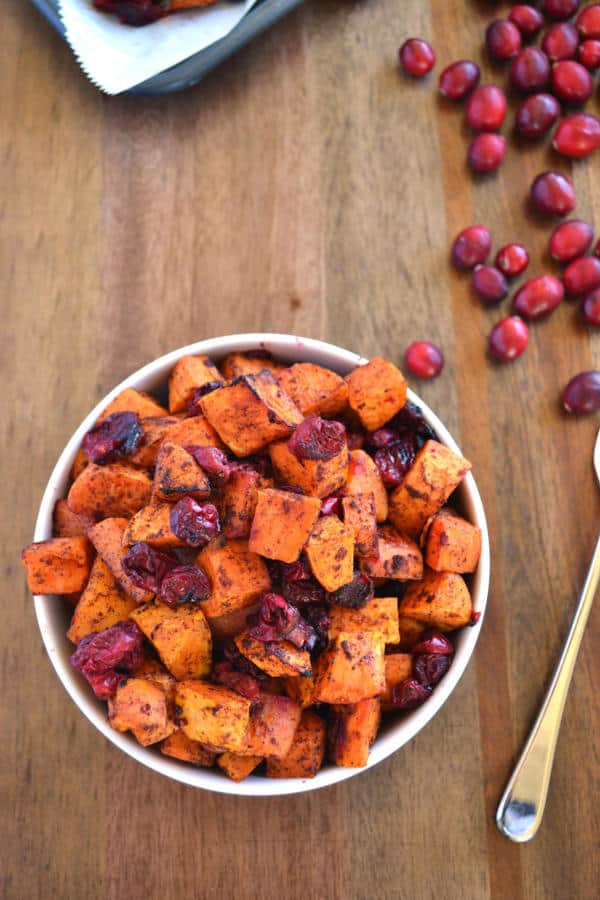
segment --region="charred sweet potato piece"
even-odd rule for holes
[[[389,519],[400,532],[414,538],[418,537],[430,516],[438,512],[450,495],[460,483],[471,467],[468,461],[437,441],[428,440],[418,453],[414,463],[399,486],[395,488],[389,499]]]
[[[110,569],[123,591],[138,603],[144,603],[150,600],[153,595],[134,584],[123,570],[122,559],[126,551],[123,547],[123,537],[129,521],[123,518],[108,518],[88,528],[88,536],[98,553]]]
[[[359,564],[361,571],[373,578],[385,578],[404,581],[421,579],[423,572],[423,563],[421,551],[415,542],[399,534],[392,526],[383,526],[378,529],[377,542],[377,551],[375,555],[362,558]]]
[[[361,495],[372,493],[374,497],[377,522],[384,522],[388,516],[388,496],[378,468],[372,458],[364,451],[359,449],[350,452],[348,472],[345,489],[345,493],[349,495]]]
[[[198,555],[196,562],[207,574],[211,583],[211,594],[202,606],[205,615],[213,619],[253,605],[270,587],[270,580],[268,570],[263,560],[249,549],[248,542],[242,539],[225,541],[219,538],[209,543]]]
[[[329,609],[331,624],[329,632],[330,639],[342,632],[356,631],[369,632],[377,632],[383,639],[386,644],[397,644],[400,639],[398,624],[398,602],[396,597],[373,597],[365,606],[359,609],[354,609],[331,605]]]
[[[270,757],[267,761],[267,776],[273,778],[313,778],[321,768],[325,752],[326,742],[326,729],[325,722],[318,715],[304,710],[297,728],[290,748],[285,757],[279,759]]]
[[[223,445],[217,433],[210,425],[204,416],[195,416],[187,418],[182,418],[177,416],[144,419],[141,423],[144,434],[136,451],[129,458],[132,464],[145,468],[154,468],[161,445],[166,440],[183,447],[194,446],[215,446],[222,450]]]
[[[353,494],[342,499],[344,522],[354,535],[355,549],[357,556],[370,556],[377,553],[377,527],[375,501],[374,493],[370,492],[366,494]]]
[[[118,464],[98,465],[90,463],[82,472],[71,487],[68,496],[68,506],[74,514],[97,520],[109,517],[130,517],[150,501],[152,482],[147,474],[130,466]]]
[[[28,587],[33,594],[69,594],[82,591],[88,580],[92,563],[93,549],[87,537],[65,537],[32,543],[21,552],[21,562],[26,570]]]
[[[212,617],[206,617],[214,639],[219,640],[233,637],[239,634],[246,628],[247,622],[247,617],[251,614],[258,611],[260,604],[255,602],[251,606],[235,610],[220,616]]]
[[[196,606],[185,605],[173,609],[161,603],[142,605],[132,612],[130,616],[155,648],[162,661],[171,674],[178,680],[196,678],[209,673],[212,665],[212,636],[203,612]]]
[[[469,591],[461,575],[454,573],[442,573],[426,570],[423,579],[408,586],[400,602],[399,609],[400,613],[428,624],[442,631],[452,631],[468,624],[472,610],[472,603]]]
[[[264,642],[250,636],[246,631],[234,638],[238,650],[257,667],[272,677],[287,676],[310,676],[312,672],[310,656],[308,651],[299,649],[288,641],[283,640]]]
[[[260,701],[252,706],[248,730],[248,738],[246,748],[241,751],[243,755],[247,755],[271,758],[284,758],[289,751],[302,715],[301,709],[294,701],[287,697],[263,693]]]
[[[408,616],[399,614],[398,621],[400,636],[399,646],[403,649],[410,649],[420,639],[427,627],[424,623]]]
[[[238,783],[245,779],[264,759],[260,756],[244,756],[228,751],[217,757],[217,764],[231,780]]]
[[[306,555],[311,567],[314,576],[327,591],[332,592],[353,580],[354,536],[350,528],[342,523],[334,514],[319,518],[315,525],[306,544]]]
[[[175,699],[182,730],[192,740],[218,748],[235,752],[245,749],[247,742],[251,702],[230,689],[198,680],[187,680],[177,683]]]
[[[375,740],[380,720],[380,702],[378,698],[363,700],[353,705],[334,707],[334,721],[330,727],[329,744],[329,756],[332,762],[339,766],[355,768],[361,768],[367,764],[370,748]]]
[[[86,536],[87,532],[87,528],[91,525],[93,520],[79,516],[72,512],[69,507],[66,499],[61,499],[56,501],[53,513],[53,533],[55,537],[79,537]]]
[[[380,428],[396,415],[406,403],[407,387],[404,377],[397,367],[383,358],[375,357],[366,364],[359,366],[346,376],[349,391],[348,400],[351,409],[355,411],[364,427],[370,432]]]
[[[221,510],[222,528],[224,535],[228,538],[241,538],[249,536],[258,498],[258,488],[267,486],[266,480],[255,470],[248,468],[234,468],[221,492]]]
[[[384,661],[384,642],[382,636],[374,632],[364,632],[348,631],[338,633],[318,659],[315,668],[315,686],[314,695],[315,701],[337,704],[350,704],[382,693],[385,688]]]
[[[94,561],[88,581],[75,609],[67,636],[73,643],[78,644],[84,637],[93,632],[99,632],[127,619],[137,604],[134,599],[126,595],[119,586],[111,571],[101,557],[97,556]]]
[[[320,510],[320,503],[318,499],[275,489],[260,489],[248,544],[250,550],[268,558],[289,563],[297,560],[317,520]]]
[[[269,445],[269,455],[279,483],[300,488],[306,494],[321,498],[338,492],[344,487],[348,472],[348,449],[345,441],[340,452],[328,460],[299,459],[290,451],[288,441],[279,441]]]
[[[182,730],[178,730],[164,740],[161,744],[160,750],[164,755],[202,767],[212,767],[216,759],[216,754],[205,749],[201,743],[189,739]]]
[[[204,499],[210,495],[211,489],[209,481],[206,475],[193,458],[183,447],[168,440],[164,440],[157,456],[153,482],[153,499],[175,502],[183,496],[188,495],[196,499]]]
[[[177,725],[169,714],[167,695],[160,685],[147,679],[134,677],[128,679],[119,686],[109,708],[109,722],[114,729],[122,732],[130,730],[138,742],[143,746],[148,746],[167,738],[177,730]]]
[[[285,368],[283,364],[278,362],[267,356],[242,353],[232,353],[227,355],[221,364],[221,370],[224,377],[230,381],[240,376],[249,375],[256,375],[266,370],[275,375]]]
[[[317,414],[324,417],[334,417],[345,410],[348,398],[348,387],[344,379],[330,370],[311,363],[297,363],[280,371],[277,376],[282,389],[289,395],[303,415]]]
[[[272,442],[290,435],[295,425],[300,423],[303,417],[290,398],[283,392],[274,376],[270,372],[262,371],[255,375],[243,375],[221,388],[214,390],[201,399],[201,407],[209,422],[216,430],[226,445],[238,456],[246,456],[258,452]]]
[[[194,356],[188,355],[180,358],[172,370],[169,379],[169,412],[173,413],[185,411],[196,390],[206,384],[213,382],[223,383],[223,378],[216,366],[208,356]]]
[[[113,399],[103,411],[98,420],[101,421],[111,415],[120,412],[131,412],[135,413],[142,419],[149,417],[162,416],[166,415],[166,411],[155,399],[145,392],[140,392],[132,388],[126,388]]]
[[[123,536],[123,545],[130,545],[140,542],[145,542],[158,549],[176,548],[185,546],[184,542],[175,535],[170,526],[171,505],[167,503],[152,503],[142,508],[130,519]]]
[[[380,697],[382,711],[395,709],[392,700],[392,692],[395,687],[407,678],[410,678],[413,672],[413,656],[409,653],[386,654],[384,661],[385,663],[385,673],[386,685],[384,693]]]
[[[284,680],[284,688],[287,695],[297,703],[299,704],[302,709],[306,709],[314,704],[314,676],[306,676],[302,677],[296,676],[294,677],[286,677]]]
[[[468,573],[476,570],[481,551],[481,532],[479,528],[447,509],[443,509],[427,524],[424,534],[425,562],[433,570],[460,573]]]

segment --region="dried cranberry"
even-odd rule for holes
[[[286,639],[299,648],[312,649],[316,642],[315,632],[299,613],[298,609],[292,606],[280,595],[273,593],[267,593],[262,598],[257,623],[249,629],[249,635],[257,640],[268,642]]]
[[[158,595],[160,601],[172,608],[185,603],[194,603],[206,600],[209,596],[211,591],[210,581],[202,569],[193,565],[181,565],[174,568],[164,576],[160,584]]]
[[[340,453],[346,442],[345,426],[337,421],[323,419],[317,415],[311,414],[304,419],[296,428],[288,443],[289,450],[300,460],[319,460],[326,461],[331,459]]]
[[[119,412],[108,416],[92,428],[84,437],[81,445],[83,452],[94,464],[105,464],[128,455],[134,451],[142,438],[143,432],[138,415],[132,412]]]
[[[341,498],[336,496],[331,496],[323,499],[322,498],[320,511],[321,515],[341,515]]]
[[[152,23],[168,14],[168,9],[163,0],[93,0],[94,7],[100,10],[117,15],[122,24],[139,27]]]
[[[439,682],[449,669],[451,662],[451,657],[434,654],[417,654],[414,658],[414,671],[417,678],[423,686],[433,686]]]
[[[202,409],[200,403],[201,398],[213,391],[222,387],[222,382],[216,381],[210,381],[197,388],[188,404],[188,416],[195,416],[202,415]]]
[[[436,655],[448,656],[454,654],[454,647],[448,638],[440,632],[431,628],[423,634],[420,639],[412,648],[412,652],[419,654]]]
[[[237,671],[231,663],[227,661],[223,661],[216,664],[213,669],[212,674],[213,680],[220,684],[222,684],[250,700],[255,701],[259,701],[261,694],[261,687],[255,678],[248,674]]]
[[[400,484],[413,464],[416,456],[417,448],[415,437],[409,431],[398,437],[395,442],[376,451],[373,458],[383,481],[387,487],[394,487]]]
[[[407,710],[415,708],[423,704],[429,697],[433,688],[424,685],[415,678],[409,678],[394,687],[392,693],[392,703],[394,708]]]
[[[133,544],[121,561],[126,574],[135,585],[145,590],[156,593],[167,573],[179,565],[179,561],[175,557],[157,550],[144,542]]]
[[[144,661],[143,638],[142,633],[133,621],[125,621],[100,632],[88,635],[79,644],[70,661],[72,666],[80,672],[89,682],[100,699],[106,699],[114,693],[121,677],[135,672]]]
[[[372,580],[367,576],[360,572],[354,572],[352,581],[347,584],[328,594],[329,601],[335,605],[353,609],[361,609],[374,597],[374,588]]]
[[[170,527],[174,534],[187,545],[191,547],[199,547],[204,545],[219,533],[220,525],[218,511],[212,503],[200,503],[187,495],[177,502],[170,510]]]
[[[218,488],[225,484],[230,477],[231,467],[229,462],[223,451],[213,446],[201,446],[193,445],[185,448],[193,457],[206,474],[214,488]]]

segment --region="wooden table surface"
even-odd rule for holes
[[[598,612],[592,616],[567,704],[543,830],[532,844],[519,847],[498,836],[492,815],[509,770],[530,725],[564,638],[598,530],[600,503],[591,468],[591,448],[598,420],[568,418],[559,411],[558,394],[571,375],[600,363],[600,341],[581,326],[572,302],[532,329],[529,350],[518,363],[499,368],[486,360],[484,339],[500,312],[483,310],[470,294],[467,281],[448,267],[448,244],[460,228],[479,220],[492,227],[496,244],[523,239],[532,252],[531,274],[550,268],[544,252],[549,227],[525,214],[524,197],[534,174],[551,166],[571,173],[577,188],[577,214],[600,225],[600,167],[597,159],[572,166],[541,148],[511,151],[499,175],[476,183],[465,172],[466,135],[459,109],[438,102],[434,78],[412,84],[397,74],[396,48],[409,35],[431,38],[441,66],[459,57],[480,57],[483,25],[498,4],[460,0],[311,0],[196,88],[167,98],[103,98],[82,76],[70,52],[25,0],[11,0],[3,5],[3,52],[0,57],[1,165],[0,265],[4,312],[2,445],[4,449],[2,540],[4,587],[2,690],[4,750],[2,866],[3,898],[98,898],[251,898],[457,900],[595,898],[598,881]],[[89,408],[125,375],[165,351],[211,335],[256,330],[291,332],[327,339],[367,355],[378,353],[399,361],[408,341],[425,337],[442,345],[448,362],[441,379],[415,386],[444,419],[473,463],[491,527],[493,575],[489,609],[475,658],[442,713],[411,744],[370,772],[320,792],[266,801],[207,794],[169,781],[142,767],[110,745],[84,720],[65,693],[45,657],[17,553],[30,538],[42,490],[61,448]]]

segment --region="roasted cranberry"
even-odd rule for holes
[[[122,559],[122,566],[129,579],[137,586],[156,594],[166,574],[179,565],[178,559],[168,554],[157,550],[144,542],[138,542],[131,547]]]
[[[529,263],[529,255],[527,249],[521,243],[511,243],[501,248],[496,255],[495,262],[496,267],[507,277],[515,277],[523,272],[527,267]]]
[[[392,691],[392,703],[394,708],[407,710],[415,708],[423,704],[430,696],[432,688],[424,685],[420,681],[415,678],[409,678],[394,687]]]
[[[141,665],[144,660],[143,639],[142,633],[134,622],[130,620],[118,624],[100,632],[88,635],[79,644],[70,661],[72,666],[80,672],[92,686],[97,696],[107,700],[114,692],[121,677],[134,673]]]
[[[360,449],[363,447],[364,441],[364,433],[355,431],[349,430],[347,432],[347,444],[349,450]]]
[[[582,312],[585,323],[593,327],[600,327],[600,288],[597,288],[586,296],[582,303]]]
[[[511,316],[503,319],[496,324],[489,335],[489,348],[494,357],[501,362],[509,362],[520,356],[526,349],[528,342],[528,329],[526,323],[517,316]]]
[[[552,19],[559,20],[564,20],[570,18],[577,11],[580,0],[544,0],[542,7],[544,14]]]
[[[563,278],[565,289],[568,295],[576,297],[589,293],[600,286],[600,259],[593,257],[582,257],[570,263],[564,271]]]
[[[367,439],[369,444],[377,449],[387,446],[397,440],[398,434],[394,429],[387,427],[383,427],[373,432],[369,433]]]
[[[521,48],[521,34],[518,28],[510,20],[499,19],[491,22],[488,26],[485,33],[485,41],[487,49],[491,57],[496,60],[503,61],[508,59],[516,54]]]
[[[493,133],[484,133],[476,136],[472,140],[468,150],[468,164],[472,171],[478,174],[487,174],[496,171],[499,167],[504,159],[506,152],[506,141],[501,135]]]
[[[342,507],[341,504],[341,498],[336,496],[331,496],[321,500],[321,507],[320,511],[321,515],[340,515]]]
[[[222,661],[215,665],[212,672],[212,677],[214,681],[227,687],[250,700],[257,701],[261,698],[261,688],[257,680],[247,673],[238,672],[229,661]]]
[[[511,62],[510,75],[511,80],[516,89],[523,93],[533,93],[541,91],[549,81],[550,75],[550,63],[545,53],[537,47],[527,47],[519,52]]]
[[[461,270],[473,269],[476,265],[481,264],[485,261],[491,249],[492,237],[489,229],[482,225],[474,225],[462,230],[453,243],[451,254],[454,265]]]
[[[580,158],[588,155],[600,147],[600,119],[592,115],[580,112],[568,116],[558,125],[553,138],[553,145],[556,150],[563,155],[572,158]]]
[[[266,642],[286,639],[297,647],[311,650],[316,642],[316,635],[313,629],[303,618],[297,608],[289,604],[283,596],[273,593],[267,593],[262,597],[257,622],[249,629],[248,634],[255,639]]]
[[[442,351],[433,343],[426,341],[418,341],[410,344],[405,353],[405,363],[410,372],[417,377],[425,379],[430,379],[439,375],[443,369],[444,365],[444,357]]]
[[[577,17],[575,23],[582,38],[587,39],[587,38],[600,39],[600,4],[596,3],[584,8]]]
[[[327,647],[329,631],[331,627],[332,621],[327,609],[323,606],[313,605],[307,605],[302,608],[302,613],[304,618],[315,632],[316,638],[316,642],[312,648],[311,652],[313,655],[318,654]]]
[[[154,22],[168,14],[168,10],[162,0],[93,0],[94,6],[99,10],[117,15],[121,23],[132,26],[143,26]]]
[[[197,388],[188,404],[188,416],[197,416],[202,414],[202,409],[200,404],[200,400],[209,393],[222,387],[222,382],[216,381],[212,381],[204,384]]]
[[[193,565],[178,565],[165,575],[160,583],[158,595],[160,601],[173,608],[186,603],[195,603],[208,599],[211,591],[211,586],[207,576],[201,568]]]
[[[548,215],[565,216],[575,208],[575,192],[573,184],[565,175],[555,172],[545,172],[536,177],[530,189],[530,197],[533,205],[540,212]]]
[[[441,94],[452,100],[459,100],[465,97],[478,85],[480,78],[480,69],[477,64],[469,60],[460,60],[450,65],[444,69],[439,78],[439,89]]]
[[[322,586],[312,577],[306,580],[283,581],[280,588],[282,596],[291,604],[301,609],[303,615],[306,615],[306,607],[313,605],[323,605],[326,601],[326,593]]]
[[[231,471],[231,466],[224,453],[216,447],[212,446],[201,446],[193,445],[185,448],[194,458],[199,465],[207,475],[213,487],[219,488],[229,479]]]
[[[300,460],[330,460],[341,452],[346,442],[346,437],[344,425],[336,421],[323,419],[317,415],[311,414],[306,417],[296,428],[288,443],[289,450]]]
[[[501,301],[508,293],[508,285],[505,277],[500,270],[492,266],[479,266],[475,268],[472,277],[472,285],[475,292],[482,301],[488,305],[492,305]]]
[[[376,451],[373,458],[386,487],[395,487],[401,483],[414,462],[418,448],[413,434],[407,432],[398,436],[394,443],[381,448]]]
[[[400,438],[403,432],[409,432],[414,436],[418,450],[430,439],[437,440],[435,432],[426,421],[420,408],[415,404],[408,400],[400,411],[394,418],[391,423],[394,428],[398,430]]]
[[[600,67],[600,40],[596,39],[589,39],[580,44],[577,51],[577,57],[579,62],[588,70],[593,71]]]
[[[562,398],[563,406],[567,412],[577,415],[590,414],[600,410],[600,371],[594,370],[578,374],[569,382],[564,390]]]
[[[559,102],[554,96],[546,93],[532,94],[523,100],[517,111],[515,122],[518,134],[529,139],[535,139],[546,134],[555,123],[560,115],[561,109]]]
[[[477,131],[498,131],[502,125],[507,111],[507,102],[503,91],[495,85],[479,85],[469,96],[466,107],[466,118],[470,127]]]
[[[451,657],[438,655],[424,654],[417,654],[414,658],[414,673],[419,682],[425,686],[432,687],[439,682],[449,669],[451,662]]]
[[[541,29],[544,23],[544,19],[541,13],[537,9],[530,5],[523,4],[512,7],[508,15],[508,19],[518,28],[522,36],[526,39],[534,37]]]
[[[552,88],[555,95],[565,103],[578,105],[587,102],[593,91],[593,83],[591,75],[586,68],[574,60],[564,60],[554,65],[552,71]]]
[[[591,245],[593,238],[593,231],[592,226],[582,220],[572,220],[556,225],[549,240],[549,250],[551,257],[561,263],[569,262],[585,254]]]
[[[541,48],[552,62],[574,58],[579,44],[579,35],[575,26],[569,22],[561,22],[552,25],[547,29],[542,39]]]
[[[211,503],[200,503],[187,495],[173,505],[170,511],[170,527],[174,534],[189,547],[200,547],[204,545],[218,534],[220,530],[219,516],[216,507]]]
[[[404,43],[400,49],[399,54],[399,58],[402,68],[411,75],[417,77],[421,77],[429,73],[435,64],[436,58],[434,50],[425,40],[418,38],[411,38]]]
[[[552,312],[564,298],[564,287],[560,280],[550,275],[544,275],[528,279],[520,288],[513,299],[512,306],[513,311],[527,321],[533,321],[541,318]]]
[[[263,687],[267,685],[270,681],[269,676],[257,667],[248,659],[240,653],[233,641],[229,640],[224,644],[223,651],[223,655],[226,661],[231,664],[234,669],[245,674],[249,675]]]
[[[479,611],[472,610],[470,616],[468,624],[469,627],[473,627],[477,625],[481,618],[482,613]]]
[[[433,655],[451,656],[454,652],[454,648],[450,640],[442,633],[434,629],[428,629],[411,648],[413,653]]]
[[[312,577],[310,568],[307,562],[302,559],[300,559],[295,562],[287,564],[282,562],[280,565],[280,577],[284,582],[307,581]]]
[[[373,583],[369,577],[360,572],[355,572],[351,582],[328,594],[328,600],[335,605],[355,609],[360,609],[366,605],[374,596],[374,588]]]
[[[132,412],[119,412],[108,416],[94,426],[84,437],[81,445],[83,452],[94,464],[106,464],[123,457],[133,452],[140,442],[143,432],[138,415]]]

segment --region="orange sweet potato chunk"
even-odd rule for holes
[[[427,629],[426,625],[416,619],[399,613],[398,620],[400,638],[399,647],[406,650],[410,649],[413,645],[419,641],[423,634]]]
[[[313,778],[321,768],[325,752],[326,742],[326,728],[324,720],[312,712],[304,711],[297,728],[290,748],[285,757],[279,759],[270,757],[267,761],[267,776],[273,778]]]
[[[340,521],[336,515],[328,515],[318,519],[306,544],[306,555],[311,567],[314,576],[328,592],[332,592],[353,580],[354,545],[354,536],[352,530]]]
[[[243,457],[258,452],[272,442],[290,435],[294,428],[302,419],[302,415],[289,397],[282,391],[276,379],[270,372],[262,371],[255,375],[243,375],[221,388],[211,392],[201,399],[201,407],[208,420],[235,455]]]
[[[385,578],[404,581],[421,579],[423,572],[423,563],[421,551],[415,542],[398,533],[393,527],[386,525],[379,528],[377,538],[377,553],[372,556],[362,558],[359,563],[361,571],[373,578]]]
[[[303,415],[316,414],[325,417],[334,417],[346,408],[348,397],[348,387],[344,379],[332,371],[312,363],[297,363],[280,371],[277,377],[282,388],[289,395]]]
[[[329,606],[329,615],[332,623],[329,632],[329,637],[333,639],[338,633],[351,631],[376,632],[381,636],[386,644],[398,644],[400,639],[398,620],[398,601],[396,597],[373,597],[362,609],[352,609],[333,605]]]
[[[392,692],[394,688],[403,681],[411,677],[413,670],[413,658],[411,653],[395,653],[393,654],[386,654],[384,659],[385,667],[385,679],[386,683],[385,690],[380,698],[381,702],[381,708],[385,711],[394,709],[392,702]]]
[[[70,594],[82,591],[88,580],[92,563],[93,549],[87,537],[65,537],[32,543],[21,552],[21,562],[26,570],[28,587],[33,594]]]
[[[101,421],[110,415],[120,412],[134,412],[142,419],[147,417],[162,416],[166,415],[166,411],[155,399],[145,392],[140,392],[132,388],[126,388],[113,399],[103,411],[98,420]]]
[[[187,680],[178,682],[176,687],[175,702],[181,709],[180,718],[182,730],[192,740],[226,751],[239,752],[247,747],[251,702],[228,688],[214,685],[198,680]]]
[[[224,753],[217,758],[217,764],[231,780],[238,783],[245,779],[263,761],[263,757],[259,756],[243,756],[229,751]]]
[[[343,447],[335,456],[328,460],[299,459],[290,451],[288,441],[279,441],[269,445],[269,453],[278,481],[282,484],[298,487],[306,494],[321,498],[336,493],[344,487],[347,478],[349,456],[346,442]]]
[[[284,690],[289,697],[299,704],[302,709],[306,709],[314,704],[314,676],[310,676],[300,677],[297,676],[293,677],[286,677],[284,680]]]
[[[370,493],[374,495],[377,522],[384,522],[388,516],[388,496],[380,474],[374,461],[365,451],[359,449],[350,452],[349,465],[345,493],[349,495],[361,495]]]
[[[122,559],[126,551],[123,547],[123,537],[129,521],[123,518],[108,518],[88,528],[88,536],[98,553],[110,569],[123,591],[138,603],[144,603],[150,600],[153,595],[137,586],[129,579],[122,566]]]
[[[101,557],[97,556],[94,561],[88,582],[75,608],[67,636],[76,645],[88,634],[101,631],[127,619],[137,605],[134,599],[126,595],[119,586],[111,571]]]
[[[198,465],[195,460],[183,447],[168,440],[164,440],[157,456],[153,482],[153,498],[160,501],[175,502],[183,496],[187,495],[200,500],[206,498],[210,495],[211,489],[207,476]]]
[[[374,494],[371,492],[366,494],[353,494],[342,499],[344,522],[354,535],[355,549],[357,556],[370,556],[377,553],[377,528],[375,499]]]
[[[348,401],[351,409],[355,411],[364,427],[370,431],[380,428],[396,415],[406,403],[407,387],[404,377],[397,367],[383,358],[375,357],[366,364],[359,366],[345,378],[349,389]]]
[[[212,666],[212,639],[210,630],[203,612],[197,605],[184,605],[173,609],[161,603],[154,603],[137,607],[130,616],[153,645],[162,661],[170,673],[178,680],[196,678],[209,673]]]
[[[90,463],[82,472],[71,487],[68,496],[68,506],[75,515],[85,516],[96,520],[110,517],[130,517],[150,501],[152,482],[147,474],[130,466],[119,464],[110,464],[102,466]]]
[[[232,611],[216,617],[208,616],[207,619],[212,635],[215,640],[221,640],[233,637],[245,630],[247,623],[247,616],[258,611],[260,607],[260,603],[255,603],[250,606]]]
[[[252,637],[245,631],[235,637],[234,641],[240,653],[260,669],[272,677],[289,676],[312,676],[312,665],[308,651],[297,648],[288,641],[283,640],[264,642]]]
[[[367,764],[371,745],[375,740],[379,726],[381,709],[379,698],[363,700],[351,706],[334,706],[334,720],[330,728],[329,755],[332,762],[339,766],[354,768],[362,768]]]
[[[470,462],[436,441],[429,439],[417,454],[414,464],[407,473],[403,481],[392,493],[389,500],[389,519],[400,532],[414,538],[418,537],[430,516],[438,512],[450,495],[460,483],[471,467]]]
[[[211,595],[202,605],[205,615],[213,619],[252,606],[262,595],[270,589],[270,580],[268,570],[260,556],[250,550],[248,542],[242,539],[224,541],[219,538],[209,543],[198,555],[196,562],[207,574],[211,583]]]
[[[237,468],[232,470],[228,480],[221,490],[221,516],[223,533],[228,538],[241,538],[249,536],[258,498],[258,489],[262,486],[267,486],[266,480],[259,473],[252,469]]]
[[[472,610],[472,602],[468,588],[460,574],[444,572],[442,573],[426,570],[423,579],[408,586],[400,602],[399,609],[400,613],[425,623],[442,631],[450,631],[463,627],[469,623]]]
[[[167,503],[153,503],[144,507],[131,518],[123,536],[123,545],[130,545],[140,542],[145,542],[158,549],[165,549],[187,546],[171,529],[170,522],[171,505]]]
[[[442,509],[429,523],[424,532],[425,561],[429,568],[439,571],[462,573],[474,572],[477,566],[481,552],[481,532],[479,528],[447,509]]]
[[[169,713],[169,706],[166,693],[160,685],[147,679],[134,677],[119,686],[109,708],[109,722],[114,729],[123,732],[129,729],[141,746],[149,746],[168,737],[177,730],[177,725]]]
[[[189,739],[182,730],[178,730],[161,742],[160,750],[162,754],[180,760],[202,767],[212,767],[216,759],[216,754],[205,749],[201,743]]]
[[[257,356],[245,353],[232,353],[227,355],[221,364],[221,370],[225,379],[232,380],[240,376],[249,375],[256,375],[266,370],[275,375],[285,368],[283,364],[274,360],[269,357]]]
[[[288,697],[263,693],[260,702],[253,705],[249,721],[248,736],[246,747],[241,751],[243,755],[247,755],[270,758],[284,758],[290,749],[301,718],[302,712],[298,704]]]
[[[315,668],[315,700],[335,704],[351,704],[381,694],[385,688],[384,659],[384,640],[377,632],[362,632],[348,631],[338,633],[324,652],[318,658]]]
[[[250,550],[268,558],[289,563],[296,561],[305,545],[320,512],[320,503],[318,499],[275,489],[260,489],[248,544]]]
[[[169,377],[169,412],[174,413],[186,411],[189,403],[192,399],[195,392],[199,387],[212,382],[223,383],[223,378],[216,366],[208,356],[196,356],[188,355],[180,358],[173,368]]]
[[[56,537],[77,537],[86,536],[87,532],[87,528],[91,525],[93,520],[79,516],[72,512],[69,507],[66,499],[60,499],[56,501],[53,512],[53,535]]]
[[[145,468],[154,468],[161,445],[166,440],[183,447],[194,446],[215,446],[222,450],[223,445],[215,430],[211,427],[205,417],[200,415],[186,418],[175,416],[167,416],[144,419],[141,423],[144,434],[137,449],[129,458],[132,464]]]

